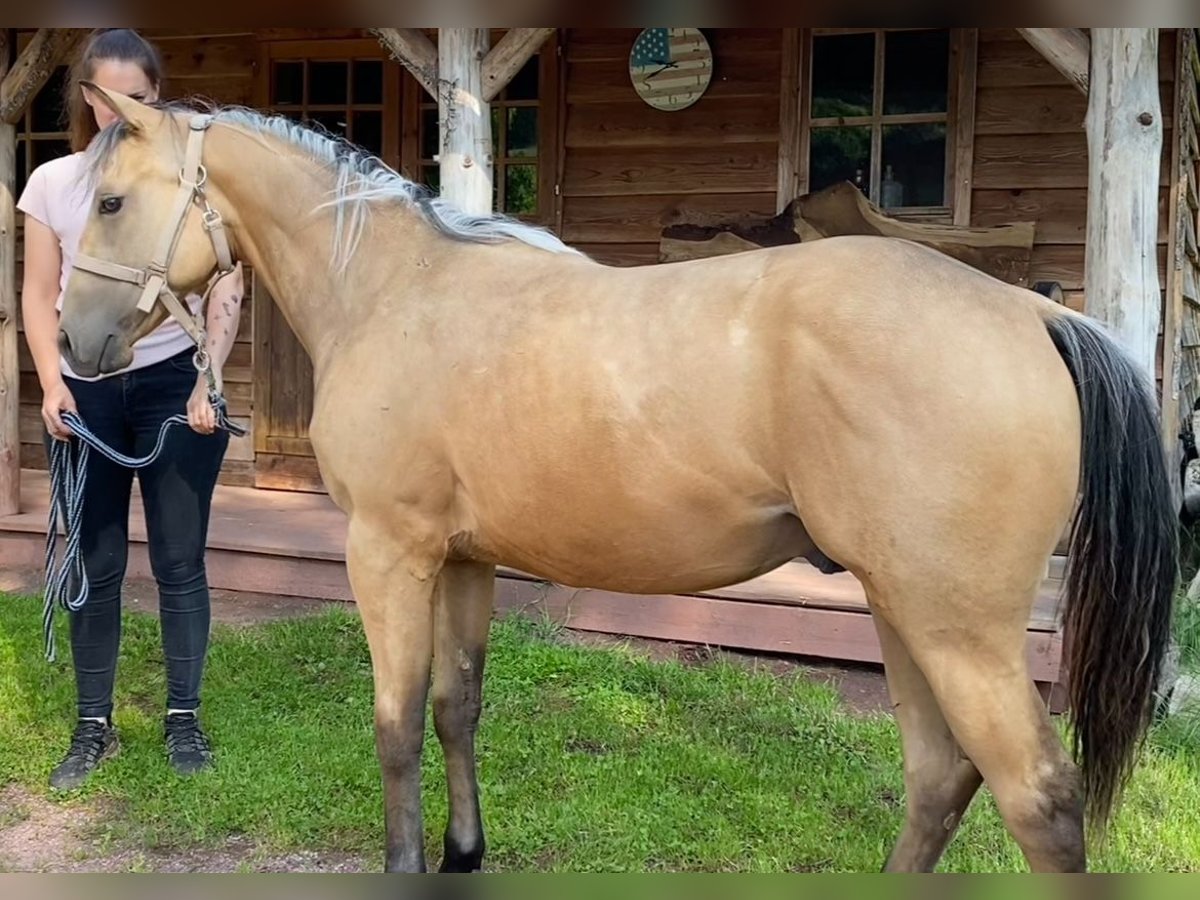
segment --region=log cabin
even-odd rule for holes
[[[1194,454],[1193,411],[1200,396],[1200,259],[1197,254],[1200,60],[1195,29],[914,29],[850,28],[178,29],[144,29],[164,53],[168,97],[197,97],[284,113],[342,135],[472,210],[494,209],[543,225],[599,261],[623,267],[659,263],[679,229],[726,231],[771,220],[803,198],[849,183],[869,216],[900,230],[1022,229],[1025,250],[1008,277],[1111,324],[1156,377],[1162,401],[1163,441],[1180,472]],[[351,601],[341,553],[345,522],[325,496],[307,432],[312,403],[311,367],[289,327],[251,272],[250,292],[224,382],[233,416],[250,434],[230,444],[211,524],[209,570],[213,587]],[[20,332],[21,224],[13,205],[33,167],[67,151],[61,100],[67,64],[86,34],[82,29],[3,29],[0,37],[0,572],[41,565],[47,496],[37,380]],[[851,575],[822,576],[801,560],[751,582],[697,596],[634,597],[568,589],[504,570],[497,581],[497,608],[543,611],[572,628],[865,663],[879,663],[879,650],[861,590]],[[1061,676],[1062,636],[1055,604],[1062,560],[1055,557],[1028,628],[1031,671],[1053,706]],[[665,86],[650,84],[638,50],[656,39],[677,44],[696,77]],[[454,80],[488,111],[474,127],[446,132],[455,99],[437,88]],[[135,503],[130,574],[149,575],[143,531]],[[1152,117],[1135,140],[1123,124],[1136,115]],[[1158,215],[1131,222],[1129,211],[1148,202]],[[491,155],[491,166],[471,166],[471,154]]]

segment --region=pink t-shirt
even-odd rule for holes
[[[17,204],[18,209],[49,227],[59,239],[62,262],[59,294],[55,308],[62,310],[63,297],[80,239],[91,207],[92,197],[82,177],[84,153],[74,153],[43,164],[34,170]],[[144,367],[164,360],[184,350],[193,348],[194,344],[177,320],[169,316],[158,328],[135,343],[133,362],[123,372]],[[60,368],[67,377],[80,378],[70,368],[64,358],[60,357]],[[186,298],[194,314],[199,310],[200,296],[193,294]]]

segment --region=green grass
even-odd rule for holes
[[[630,652],[580,648],[558,640],[553,629],[508,619],[493,626],[480,737],[481,782],[491,870],[877,870],[901,822],[902,794],[897,734],[889,717],[856,717],[844,712],[834,692],[798,676],[781,677],[719,662],[700,667],[649,661]],[[105,811],[100,840],[152,849],[214,845],[237,833],[270,851],[303,848],[360,852],[382,859],[381,791],[373,744],[369,659],[359,622],[352,614],[336,611],[316,617],[241,629],[216,628],[206,677],[204,715],[219,756],[215,770],[187,781],[172,776],[163,757],[160,730],[164,685],[157,621],[142,615],[127,615],[118,675],[117,714],[124,750],[73,798],[53,802],[94,804]],[[40,602],[0,596],[0,785],[15,781],[43,794],[46,775],[66,745],[73,717],[73,687],[67,660],[49,666],[41,659]],[[1200,851],[1200,739],[1176,721],[1155,734],[1108,846],[1092,858],[1098,870],[1161,870],[1197,869]],[[942,866],[950,871],[1019,870],[1025,866],[985,793],[977,799]],[[431,865],[437,862],[446,808],[441,758],[430,727],[424,769],[426,824]]]
[[[1173,634],[1180,650],[1180,660],[1183,667],[1194,671],[1200,668],[1200,603],[1187,597],[1185,592],[1181,591],[1176,599]]]

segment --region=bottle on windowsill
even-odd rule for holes
[[[881,187],[881,194],[882,206],[886,209],[895,208],[903,206],[903,185],[895,179],[892,166],[888,164]]]

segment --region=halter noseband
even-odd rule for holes
[[[218,280],[233,271],[234,266],[225,227],[220,213],[209,204],[205,191],[207,173],[201,161],[203,140],[213,118],[208,114],[196,114],[190,121],[184,164],[179,174],[180,184],[172,209],[172,227],[164,233],[150,262],[139,269],[80,254],[75,257],[73,268],[111,279],[135,284],[143,289],[136,308],[145,313],[151,312],[155,302],[161,300],[168,312],[178,320],[197,346],[195,362],[198,371],[211,375],[207,350],[203,314],[210,293]],[[203,225],[211,240],[217,261],[217,271],[210,279],[202,298],[201,315],[193,316],[167,283],[167,273],[177,248],[192,203],[201,208]]]

